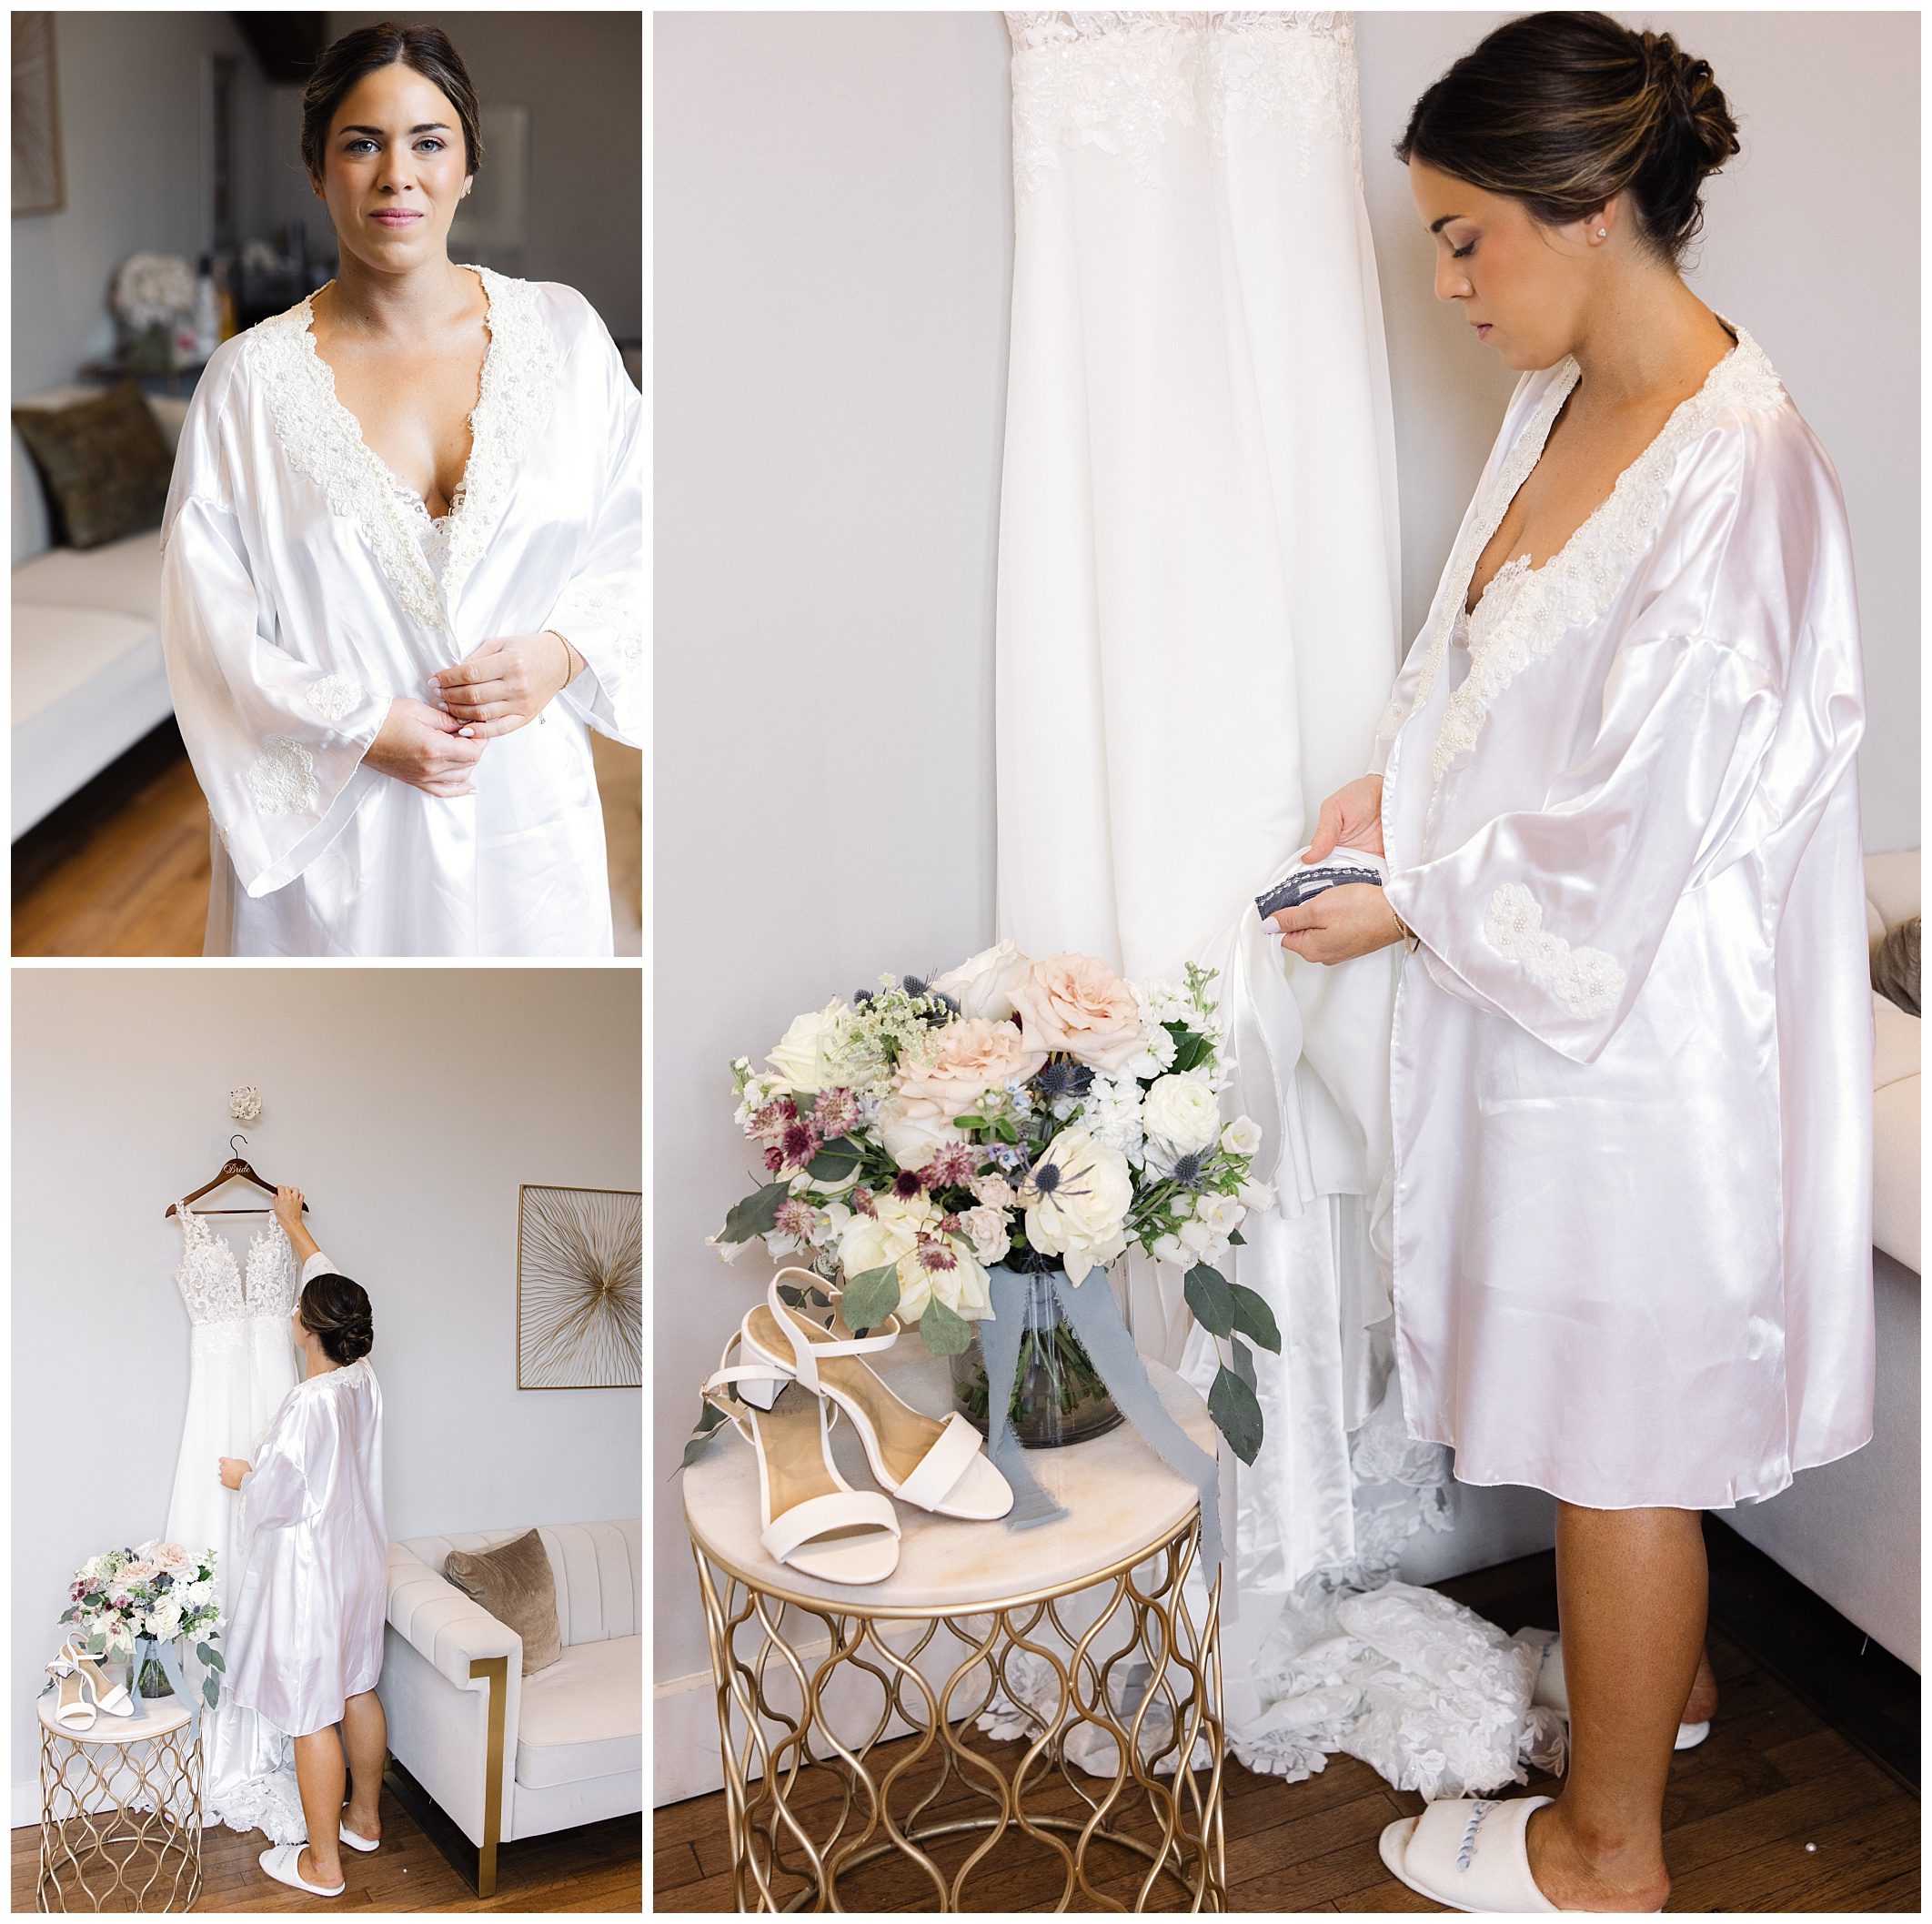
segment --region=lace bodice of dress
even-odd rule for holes
[[[176,1206],[182,1227],[183,1249],[176,1277],[193,1325],[200,1326],[239,1318],[275,1315],[287,1318],[294,1308],[299,1277],[291,1245],[279,1223],[272,1220],[254,1234],[244,1261],[237,1261],[235,1250],[184,1202]]]

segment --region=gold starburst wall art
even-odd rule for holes
[[[518,1334],[518,1386],[523,1389],[641,1387],[641,1193],[528,1184],[519,1188]]]

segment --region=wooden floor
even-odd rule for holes
[[[1674,1759],[1665,1808],[1666,1859],[1674,1881],[1669,1911],[1917,1911],[1919,1905],[1919,1801],[1723,1632],[1714,1628],[1709,1643],[1722,1702],[1709,1738]],[[1366,1764],[1337,1755],[1318,1776],[1292,1785],[1229,1764],[1223,1811],[1232,1910],[1394,1911],[1438,1909],[1388,1876],[1377,1855],[1376,1838],[1388,1820],[1423,1808],[1420,1795],[1394,1791]],[[721,1795],[667,1806],[655,1813],[653,1877],[657,1909],[695,1911],[734,1908]],[[1509,1630],[1555,1623],[1554,1556],[1547,1553],[1439,1587]],[[1057,1857],[1028,1839],[1007,1838],[965,1891],[971,1906],[981,1909],[1038,1909],[1056,1899],[1062,1884]],[[849,1908],[931,1909],[931,1886],[894,1863],[868,1868],[845,1901]],[[1117,1899],[1130,1900],[1135,1878],[1122,1873],[1102,1888]],[[1516,1795],[1556,1792],[1560,1783],[1539,1776]],[[1059,1803],[1078,1809],[1063,1788]]]
[[[368,1855],[341,1848],[346,1890],[335,1899],[312,1897],[267,1878],[257,1861],[269,1841],[261,1832],[238,1833],[219,1826],[203,1832],[203,1890],[195,1908],[200,1911],[615,1911],[639,1912],[642,1896],[640,1822],[636,1818],[615,1819],[504,1847],[499,1851],[498,1889],[490,1899],[480,1901],[387,1788],[380,1801],[384,1833],[381,1849]],[[16,1913],[35,1911],[39,1837],[37,1827],[25,1827],[13,1832],[12,1909]],[[85,1900],[75,1898],[68,1908],[85,1908]]]
[[[210,883],[207,810],[171,723],[150,735],[14,845],[13,952],[21,956],[200,956]],[[621,956],[641,953],[641,753],[595,735],[591,736],[610,855],[616,950]]]

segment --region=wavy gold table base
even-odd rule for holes
[[[1182,1586],[1198,1551],[1198,1517],[1192,1514],[1171,1536],[1072,1587],[930,1615],[906,1609],[853,1612],[754,1581],[694,1548],[713,1667],[738,1909],[845,1910],[841,1879],[895,1853],[924,1874],[931,1900],[908,1909],[967,1909],[965,1886],[1012,1829],[1057,1852],[1063,1879],[1056,1909],[1145,1909],[1156,1889],[1183,1909],[1226,1909],[1217,1578],[1196,1627]],[[1009,1667],[1019,1651],[1043,1664],[1057,1694],[1042,1728],[1009,1768],[975,1725],[1000,1686],[1018,1703]],[[1083,1774],[1065,1758],[1065,1739],[1086,1724],[1113,1740],[1113,1777]],[[876,1717],[855,1740],[839,1729],[829,1696],[851,1689],[859,1674],[872,1680],[855,1694],[878,1699]],[[1086,1810],[1079,1817],[1038,1816],[1029,1809],[1056,1773]],[[1126,1851],[1145,1864],[1131,1905],[1102,1893],[1094,1882],[1121,1869]],[[923,1818],[953,1778],[988,1808],[969,1817]],[[956,1662],[937,1687],[917,1665],[943,1629]],[[896,1716],[911,1728],[887,1768],[871,1756]],[[1076,1631],[1062,1613],[1074,1597],[1099,1604],[1092,1626]],[[980,1838],[949,1872],[927,1847]],[[1131,1713],[1117,1707],[1139,1665],[1151,1679]],[[802,1655],[798,1629],[808,1622],[821,1628],[825,1654]],[[880,1633],[895,1621],[916,1627],[909,1647],[896,1647]],[[782,1876],[804,1881],[781,1905],[774,1886]],[[839,1788],[830,1796],[815,1794],[829,1777]],[[1191,1763],[1202,1741],[1212,1762]]]
[[[42,1809],[36,1909],[43,1911],[75,1909],[167,1910],[193,1909],[202,1889],[201,1747],[186,1725],[135,1744],[87,1744],[41,1725]],[[99,1794],[112,1808],[91,1811],[86,1807]],[[111,1760],[105,1770],[96,1760],[96,1752]],[[142,1798],[154,1807],[148,1809],[132,1808]]]

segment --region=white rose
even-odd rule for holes
[[[876,1199],[875,1214],[854,1214],[843,1229],[838,1243],[839,1261],[848,1279],[901,1260],[916,1247],[919,1232],[936,1218],[931,1204],[923,1197],[908,1202],[889,1194]]]
[[[982,1264],[992,1264],[1008,1252],[1011,1241],[1006,1209],[983,1204],[964,1213],[961,1217],[961,1227],[971,1241],[974,1254]]]
[[[951,995],[959,1004],[963,1017],[1009,1021],[1014,1011],[1011,991],[1026,978],[1031,963],[1008,938],[930,982],[929,988]]]
[[[1228,1123],[1221,1133],[1221,1145],[1233,1155],[1253,1155],[1261,1146],[1262,1132],[1258,1124],[1249,1117],[1243,1115]]]
[[[881,1143],[900,1168],[909,1170],[922,1169],[942,1145],[966,1141],[949,1118],[922,1113],[928,1106],[922,1103],[910,1105],[895,1096],[880,1103],[876,1124]]]
[[[1017,1194],[1004,1176],[994,1171],[973,1176],[968,1185],[980,1205],[1001,1211],[1011,1208],[1017,1201]]]
[[[983,1320],[991,1317],[990,1283],[984,1269],[958,1237],[943,1236],[932,1240],[923,1251],[917,1250],[901,1258],[899,1264],[901,1293],[898,1313],[907,1323],[918,1321],[933,1297],[965,1320]]]
[[[1132,1175],[1124,1156],[1076,1126],[1062,1132],[1052,1142],[1027,1184],[1026,1227],[1029,1242],[1035,1250],[1062,1256],[1070,1281],[1077,1285],[1092,1268],[1113,1262],[1126,1248],[1125,1223],[1133,1201]],[[1056,1177],[1043,1189],[1038,1180],[1041,1171],[1050,1164]]]
[[[840,998],[833,997],[821,1011],[799,1015],[767,1059],[791,1090],[803,1093],[815,1093],[830,1081],[831,1054],[844,1036],[847,1020]]]
[[[1159,1139],[1177,1154],[1200,1153],[1214,1143],[1221,1128],[1219,1106],[1212,1089],[1202,1080],[1185,1073],[1163,1075],[1150,1087],[1143,1102],[1141,1121],[1145,1134]]]

